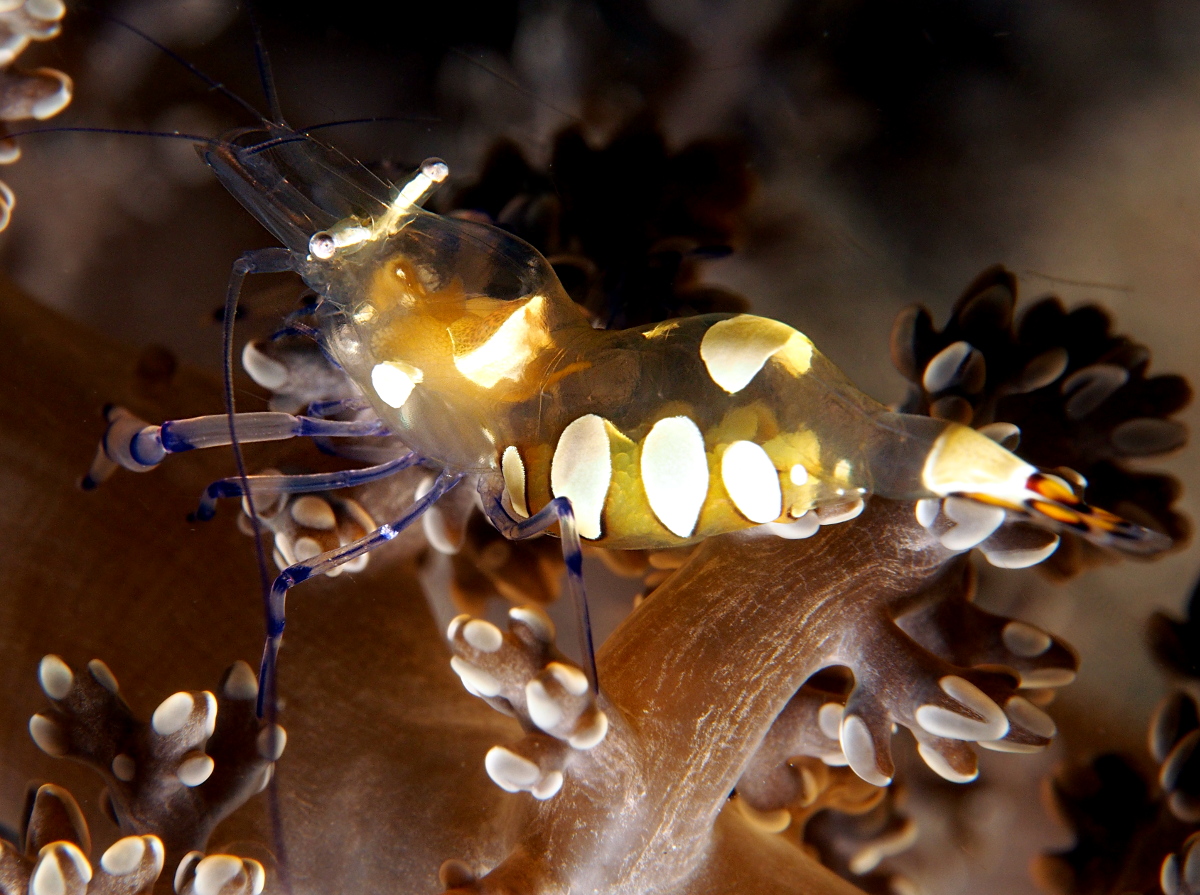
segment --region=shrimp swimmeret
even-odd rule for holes
[[[264,676],[269,679],[283,634],[285,593],[292,585],[351,561],[394,536],[464,478],[475,479],[488,519],[508,538],[528,537],[558,524],[576,603],[583,608],[579,538],[613,549],[683,546],[717,534],[760,525],[783,537],[805,537],[817,531],[816,509],[842,504],[851,519],[868,494],[894,499],[969,498],[999,526],[1006,513],[1020,513],[1049,528],[1074,530],[1095,542],[1138,554],[1166,548],[1166,537],[1085,504],[1062,479],[1040,472],[979,432],[959,424],[892,412],[858,390],[803,334],[782,323],[749,314],[708,314],[625,330],[597,330],[567,295],[548,262],[530,245],[494,226],[425,212],[419,205],[447,175],[446,164],[432,159],[397,189],[312,137],[269,123],[197,147],[224,186],[284,245],[244,255],[233,268],[229,312],[248,273],[294,271],[318,296],[319,341],[361,391],[363,409],[351,421],[276,413],[249,413],[148,424],[117,409],[89,478],[99,482],[117,466],[144,472],[172,452],[222,444],[304,437],[395,435],[413,452],[380,465],[327,477],[254,477],[224,481],[216,496],[278,492],[351,486],[419,462],[441,471],[432,486],[404,515],[355,542],[285,568],[272,587]],[[251,347],[244,356],[249,371],[263,380],[263,356]]]

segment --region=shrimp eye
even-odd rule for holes
[[[311,236],[309,242],[309,252],[314,257],[323,260],[327,260],[333,256],[337,248],[337,241],[332,233],[328,231],[319,231]]]
[[[421,169],[421,173],[430,179],[433,183],[440,183],[444,181],[449,173],[449,167],[443,160],[436,158],[431,158],[425,160],[422,164]]]

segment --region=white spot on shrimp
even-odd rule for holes
[[[567,497],[571,502],[580,537],[594,540],[601,537],[601,519],[612,475],[612,468],[609,439],[604,418],[594,414],[588,414],[577,419],[566,427],[559,438],[551,464],[551,489],[555,497]]]
[[[722,480],[731,499],[740,513],[752,522],[764,523],[776,520],[782,511],[782,494],[777,472],[771,460],[761,446],[749,441],[738,441],[730,445],[723,454],[721,469]]]
[[[518,449],[514,446],[507,446],[502,455],[501,467],[506,489],[512,508],[522,519],[529,516],[527,505],[526,490],[526,474],[524,465]]]
[[[640,461],[641,478],[651,508],[663,525],[677,536],[685,538],[692,534],[708,491],[709,476],[703,436],[695,423],[685,415],[658,420],[644,440]]]
[[[809,476],[808,470],[801,464],[794,464],[789,471],[789,478],[792,484],[798,486],[803,486],[808,482]]]
[[[390,361],[376,364],[371,373],[372,385],[382,401],[393,409],[402,407],[417,384],[423,380],[423,373],[417,368],[405,363],[396,361]]]
[[[734,394],[746,387],[763,367],[768,360],[787,346],[795,348],[789,354],[790,365],[797,374],[805,373],[811,363],[812,345],[805,337],[787,325],[765,318],[749,315],[741,315],[716,322],[707,330],[701,342],[700,355],[712,380],[728,393]]]

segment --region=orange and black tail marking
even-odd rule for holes
[[[1024,502],[1030,513],[1075,531],[1094,542],[1132,553],[1154,553],[1167,549],[1172,541],[1162,534],[1128,521],[1110,512],[1086,504],[1062,478],[1046,473],[1036,472],[1029,477],[1025,486],[1030,493]]]
[[[991,495],[966,495],[977,500],[1027,514],[1053,528],[1071,530],[1094,543],[1134,554],[1152,554],[1168,549],[1172,542],[1167,536],[1131,522],[1103,509],[1090,506],[1063,479],[1049,473],[1035,472],[1028,477],[1025,486],[1025,493],[1017,504]]]

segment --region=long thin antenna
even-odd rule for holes
[[[450,52],[472,65],[477,67],[526,97],[562,116],[572,123],[582,123],[581,117],[558,107],[518,81],[497,71],[480,60],[475,58],[465,51],[455,47],[451,47]]]
[[[135,26],[117,17],[104,13],[99,13],[103,18],[133,33],[153,46],[201,80],[214,90],[231,100],[259,120],[264,120],[262,113],[250,103],[218,81],[208,75],[192,63]]]
[[[87,133],[130,136],[142,136],[180,139],[195,143],[216,146],[223,145],[222,141],[211,137],[177,131],[168,132],[131,129],[79,126],[57,126],[31,129],[6,133],[6,137],[11,138],[22,137],[37,134],[62,133]]]
[[[233,331],[241,289],[246,276],[253,273],[275,273],[290,270],[290,251],[282,248],[267,248],[245,254],[234,263],[227,290],[222,326],[223,386],[230,437],[230,443],[252,530],[257,564],[266,617],[268,639],[276,634],[271,629],[271,584],[263,542],[262,529],[236,429],[236,406],[233,376]],[[292,890],[286,864],[286,854],[277,789],[273,780],[268,802],[276,857],[280,862],[280,870],[284,891],[290,895]],[[277,722],[278,706],[273,674],[268,694],[259,693],[259,704],[266,709],[260,714],[272,729]]]
[[[253,3],[247,3],[247,11],[254,38],[255,56],[262,88],[268,104],[268,111],[272,122],[282,125],[286,124],[283,117],[272,70],[258,19],[254,12]]]
[[[366,117],[326,122],[293,130],[287,135],[266,140],[246,149],[245,155],[254,155],[288,143],[301,142],[309,138],[313,132],[336,127],[372,123],[440,123],[442,119],[431,116],[370,116]]]

